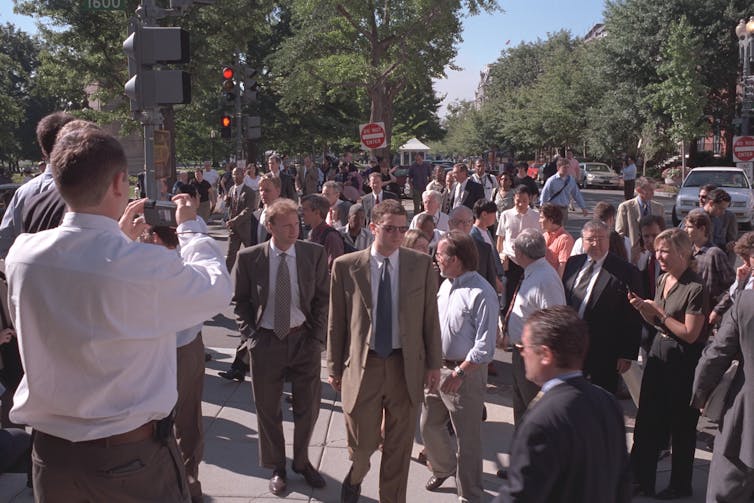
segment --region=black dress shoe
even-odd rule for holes
[[[312,487],[317,489],[325,487],[326,483],[325,479],[321,475],[310,463],[307,463],[301,471],[294,466],[292,466],[293,473],[294,472],[302,475],[306,481],[308,485]]]
[[[287,486],[286,481],[286,474],[284,470],[275,470],[271,479],[269,483],[269,489],[271,493],[277,496],[282,494],[286,489]]]
[[[217,374],[221,377],[228,380],[236,380],[240,382],[244,382],[245,378],[245,372],[237,368],[232,367],[227,371],[221,371]]]
[[[429,491],[434,491],[440,487],[444,482],[444,481],[454,475],[450,475],[445,477],[437,477],[432,475],[425,485],[425,489]]]
[[[358,502],[361,490],[361,484],[356,484],[352,485],[350,482],[351,471],[349,471],[342,483],[341,496],[341,503],[356,503]]]
[[[662,500],[671,500],[691,497],[693,493],[691,488],[682,489],[672,488],[674,487],[669,487],[654,495],[655,499]]]
[[[498,470],[496,474],[498,478],[505,479],[509,478],[508,477],[508,472],[507,468],[502,468]]]

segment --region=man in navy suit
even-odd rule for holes
[[[591,220],[584,225],[582,232],[584,254],[572,256],[566,263],[563,278],[566,301],[588,325],[590,334],[589,348],[584,365],[584,374],[594,383],[613,393],[617,390],[619,374],[628,370],[631,360],[637,360],[641,334],[641,320],[628,301],[628,291],[639,291],[638,271],[631,265],[609,251],[609,228],[600,220]]]
[[[511,451],[507,482],[501,488],[496,503],[544,501],[553,503],[588,502],[627,502],[631,500],[629,468],[622,409],[610,394],[588,382],[583,376],[581,370],[589,343],[588,327],[571,307],[557,306],[534,312],[526,322],[519,350],[524,361],[527,378],[541,386],[541,393],[533,400],[516,431]]]

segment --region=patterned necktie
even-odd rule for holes
[[[644,203],[642,207],[642,216],[647,216],[649,213],[649,205],[646,203]]]
[[[579,308],[586,298],[587,289],[594,271],[595,263],[593,260],[589,260],[589,264],[587,268],[574,286],[572,292],[574,297],[578,302],[571,306],[577,309]]]
[[[382,358],[387,358],[392,351],[392,302],[391,281],[389,268],[390,264],[389,259],[385,258],[383,262],[383,266],[378,289],[378,297],[376,317],[375,352]]]
[[[288,333],[290,329],[291,288],[289,271],[286,259],[288,254],[282,252],[279,256],[280,262],[277,273],[275,292],[274,325],[274,332],[278,338],[283,339]]]

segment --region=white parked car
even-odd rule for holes
[[[742,169],[734,167],[701,167],[691,170],[683,182],[672,210],[672,223],[677,226],[692,209],[699,207],[698,194],[700,187],[707,184],[711,184],[728,192],[731,197],[731,203],[728,210],[734,213],[739,224],[750,228],[754,214],[754,197],[749,180]]]
[[[619,189],[622,185],[622,177],[613,171],[606,163],[587,162],[585,163],[579,163],[583,172],[582,179],[582,183],[584,188],[588,189],[592,187],[613,188]]]

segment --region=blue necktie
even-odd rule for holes
[[[375,352],[382,358],[387,358],[392,351],[392,304],[391,281],[389,269],[390,263],[388,257],[383,260],[383,266],[378,289],[378,297],[376,317]]]

